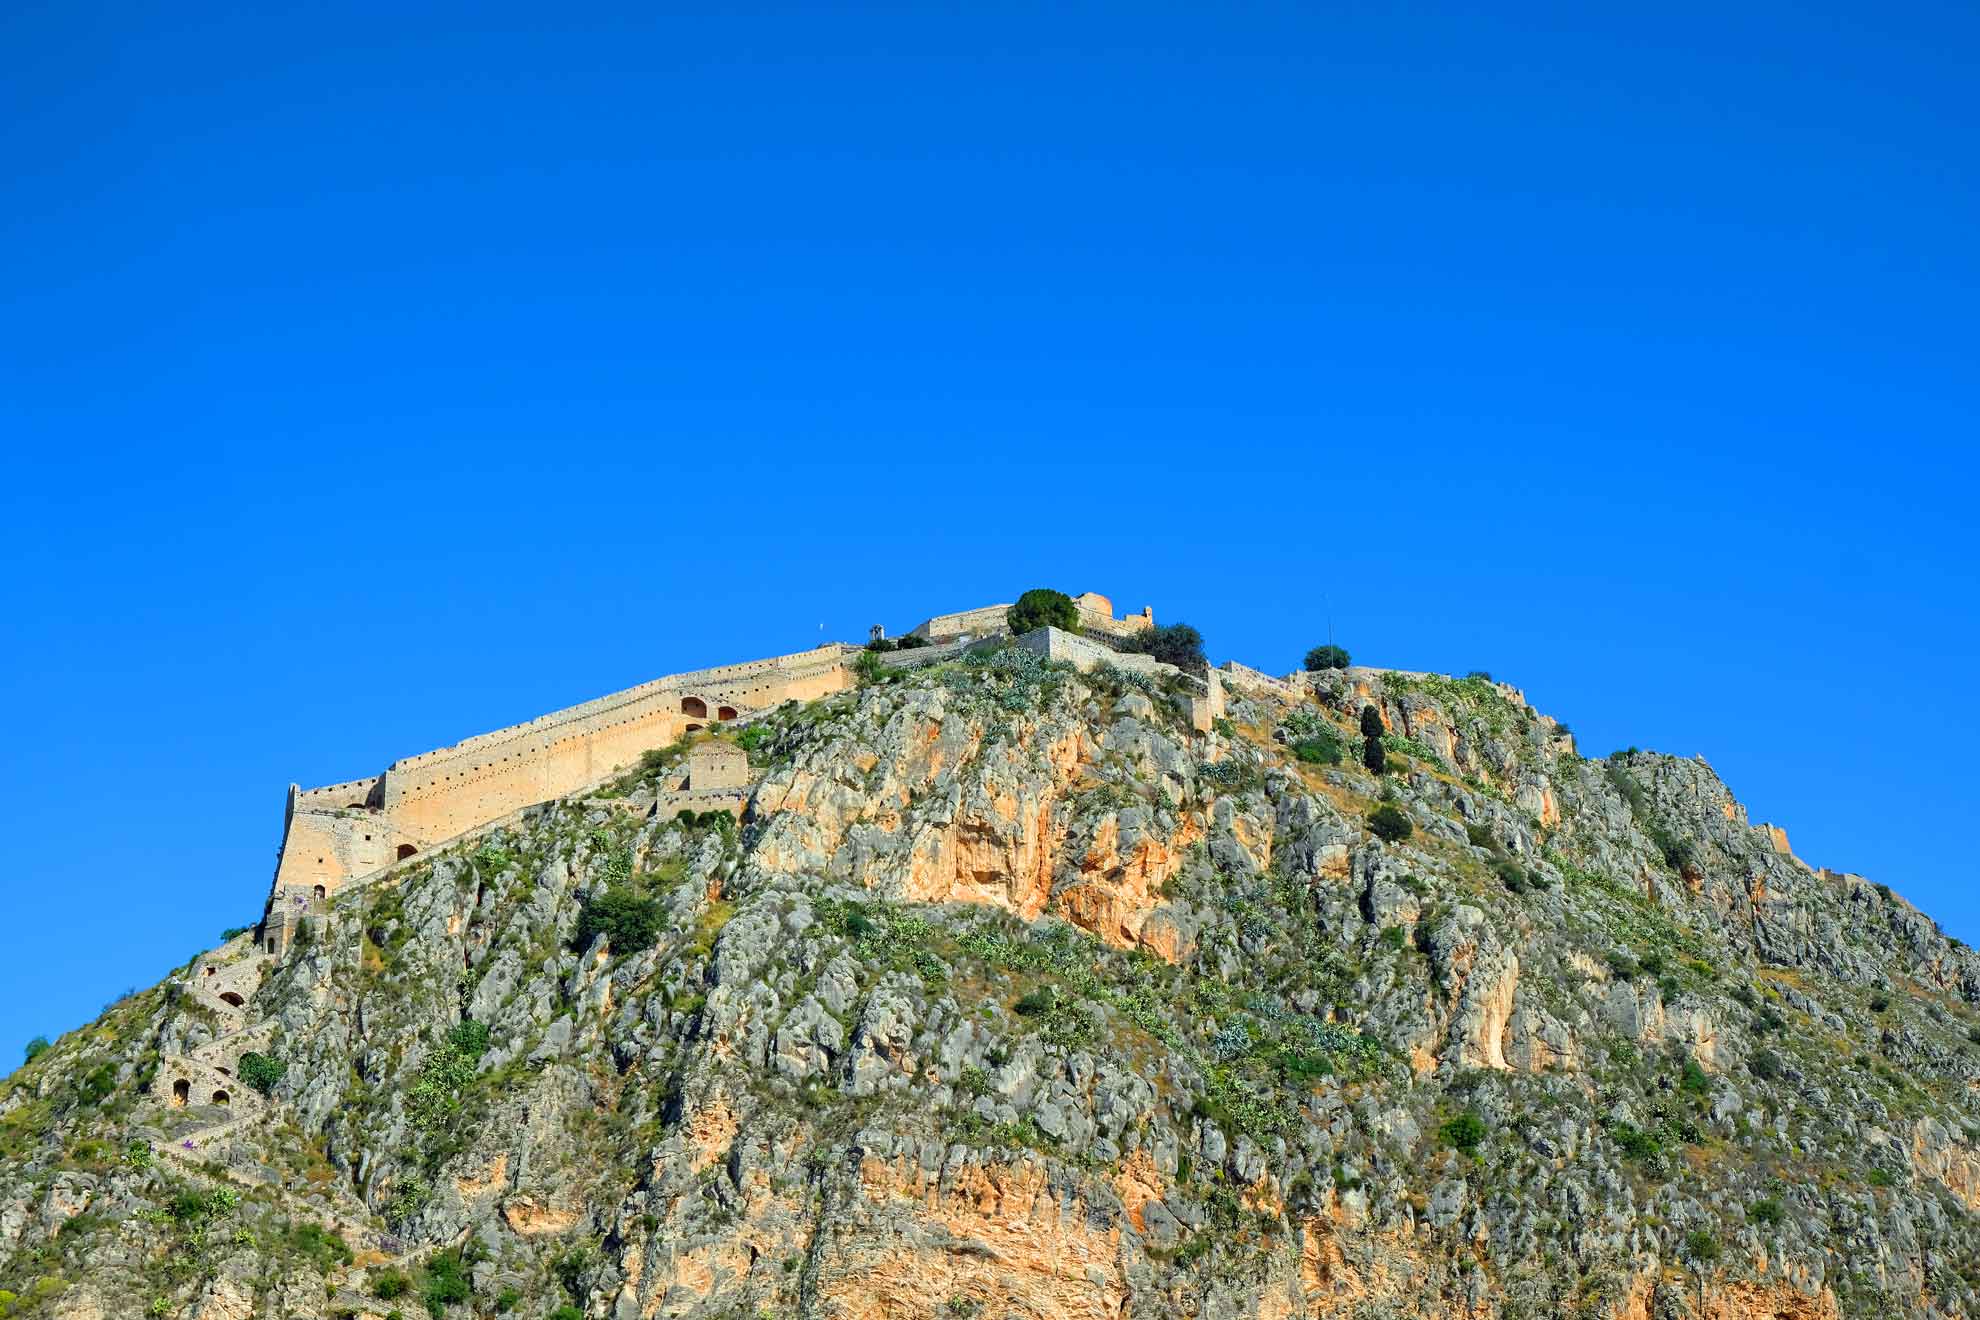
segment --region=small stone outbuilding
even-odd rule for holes
[[[691,791],[745,787],[749,781],[748,753],[734,744],[717,740],[709,740],[697,744],[689,750],[687,761],[688,771],[687,788]]]

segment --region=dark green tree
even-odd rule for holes
[[[1194,627],[1185,622],[1148,628],[1123,642],[1122,649],[1149,655],[1158,661],[1173,665],[1186,672],[1201,676],[1209,672],[1201,635]]]
[[[264,1095],[270,1094],[286,1073],[286,1062],[273,1056],[251,1051],[241,1054],[238,1064],[238,1076],[242,1082]]]
[[[1364,737],[1379,738],[1386,731],[1379,711],[1372,705],[1364,705],[1360,715],[1360,730]]]
[[[1413,825],[1408,816],[1394,805],[1384,803],[1371,812],[1368,818],[1368,824],[1371,831],[1386,842],[1397,842],[1408,839],[1413,833]]]
[[[1384,773],[1386,766],[1386,755],[1379,735],[1364,739],[1362,755],[1364,766],[1371,772],[1378,775]]]
[[[1336,645],[1329,644],[1311,649],[1305,656],[1304,667],[1307,672],[1319,672],[1329,670],[1341,670],[1349,667],[1350,657],[1346,649]]]
[[[599,933],[607,935],[613,955],[623,955],[643,951],[657,942],[664,917],[664,910],[658,899],[641,897],[628,891],[614,888],[586,902],[580,914],[576,942],[579,949],[587,948]]]
[[[1065,593],[1050,589],[1036,588],[1025,591],[1007,612],[1007,624],[1013,634],[1028,633],[1046,625],[1066,631],[1078,631],[1078,611],[1072,599]]]
[[[50,1048],[50,1043],[45,1036],[37,1036],[29,1041],[25,1048],[25,1061],[31,1062]]]

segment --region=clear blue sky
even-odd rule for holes
[[[0,964],[0,1048],[69,1028],[260,911],[289,781],[324,782],[669,671],[800,647],[1053,583],[1198,624],[1215,655],[1284,671],[1327,629],[1369,663],[1498,673],[1575,727],[1590,755],[1628,743],[1710,758],[1759,818],[1785,823],[1804,858],[1881,878],[1978,941],[1973,444],[1980,427],[1974,53],[1980,15],[1971,5],[1563,7],[1017,5],[663,12],[658,6],[106,6],[79,0],[0,13],[0,418],[10,462],[0,489],[0,683],[11,709],[0,775],[10,953]]]

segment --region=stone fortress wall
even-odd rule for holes
[[[400,759],[375,776],[307,789],[291,785],[286,806],[284,836],[260,943],[270,953],[284,946],[294,917],[343,887],[532,806],[591,787],[634,766],[643,752],[668,745],[689,732],[747,718],[788,701],[807,701],[857,685],[851,663],[863,648],[830,642],[814,650],[670,675],[446,747]],[[941,615],[918,626],[914,634],[946,644],[888,656],[890,663],[934,661],[961,649],[962,639],[1005,632],[1005,605]],[[1108,598],[1089,592],[1076,599],[1084,627],[1122,637],[1152,626],[1152,610],[1115,620]],[[690,784],[695,792],[734,793],[734,785]]]

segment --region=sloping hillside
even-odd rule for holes
[[[765,774],[745,815],[658,821],[647,813],[678,746],[605,794],[543,806],[523,822],[339,897],[278,962],[240,938],[56,1043],[0,1091],[0,1314],[59,1316],[836,1317],[1922,1316],[1972,1314],[1980,1265],[1979,959],[1886,889],[1803,866],[1757,827],[1705,763],[1640,752],[1587,762],[1561,727],[1491,681],[1348,671],[1234,695],[1215,732],[1192,731],[1182,682],[1070,669],[1003,648],[778,710],[745,733]],[[1364,764],[1363,721],[1380,730],[1382,774]]]

